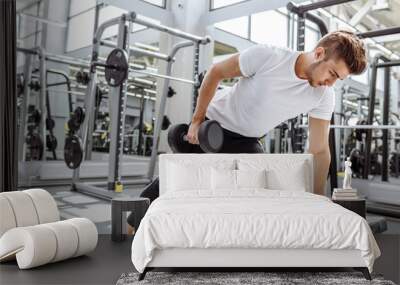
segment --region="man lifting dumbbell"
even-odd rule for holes
[[[204,120],[208,119],[217,121],[223,129],[224,135],[224,141],[220,152],[233,153],[252,153],[263,152],[258,139],[281,123],[298,115],[308,113],[309,121],[309,152],[314,155],[314,192],[323,195],[325,183],[330,162],[330,155],[328,139],[330,121],[334,107],[334,92],[332,86],[337,79],[344,79],[350,74],[360,74],[366,68],[366,61],[365,50],[362,43],[355,34],[345,31],[336,31],[328,34],[321,38],[314,49],[309,52],[299,52],[267,45],[255,45],[246,50],[212,66],[207,73],[200,88],[196,106],[187,135],[188,142],[196,146],[199,142],[199,129]],[[232,87],[215,92],[220,81],[239,76],[239,81]],[[154,198],[158,196],[158,179],[146,189],[141,195]]]

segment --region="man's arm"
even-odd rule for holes
[[[325,195],[325,185],[329,168],[331,158],[330,154],[329,143],[329,129],[330,121],[309,117],[309,152],[314,155],[314,194]]]
[[[225,60],[215,64],[209,69],[204,78],[201,86],[199,90],[199,95],[197,99],[196,108],[193,115],[192,120],[189,131],[187,137],[190,143],[198,144],[198,140],[197,136],[199,125],[204,121],[206,112],[209,104],[213,97],[220,81],[224,79],[242,76],[239,65],[239,54],[237,54],[232,56]]]

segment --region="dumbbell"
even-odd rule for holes
[[[200,126],[198,133],[199,144],[202,150],[207,153],[214,153],[218,152],[222,148],[223,142],[224,137],[222,128],[218,122],[213,120],[208,120],[203,122]],[[174,153],[191,153],[194,145],[188,142],[187,135],[189,129],[189,125],[185,124],[179,124],[171,127],[168,133],[168,143]]]
[[[71,117],[68,122],[68,127],[70,131],[74,133],[79,130],[80,127],[84,120],[85,116],[85,109],[79,106],[72,112]]]

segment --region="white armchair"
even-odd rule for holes
[[[7,192],[0,193],[0,262],[16,259],[20,269],[26,269],[83,255],[95,249],[98,239],[98,235],[96,227],[93,222],[85,218],[75,218],[63,221],[59,221],[59,214],[56,203],[50,194],[46,191],[42,189],[30,189],[30,190]]]

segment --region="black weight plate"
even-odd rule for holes
[[[76,124],[76,120],[75,122],[74,118],[70,118],[68,121],[68,128],[71,132],[75,132],[79,130],[80,125]]]
[[[46,136],[46,146],[49,151],[52,151],[56,149],[58,145],[58,142],[55,136],[50,134]]]
[[[73,132],[74,132],[78,131],[80,127],[84,120],[85,116],[85,112],[83,108],[78,106],[74,111],[71,116],[71,117],[68,121],[68,128]]]
[[[35,109],[34,109],[30,114],[28,118],[28,122],[31,123],[33,123],[37,125],[40,123],[41,117],[41,112],[39,110]]]
[[[44,149],[43,142],[39,135],[37,134],[32,134],[29,139],[29,145],[30,155],[32,160],[41,160],[42,158]]]
[[[85,112],[83,108],[79,106],[74,110],[74,116],[77,124],[79,124],[79,125],[83,123],[85,116]]]
[[[171,124],[171,122],[168,117],[169,116],[164,115],[161,128],[163,130],[167,130]]]
[[[200,126],[198,134],[198,138],[200,146],[203,151],[207,153],[217,153],[222,148],[224,137],[223,131],[220,125],[217,121],[210,120],[203,122]]]
[[[184,140],[184,136],[187,134],[189,127],[187,124],[179,124],[171,127],[168,132],[168,143],[171,149],[174,153],[191,153],[192,151],[193,145],[188,142]]]
[[[116,87],[122,84],[126,80],[128,73],[128,68],[129,68],[127,55],[125,51],[117,48],[111,51],[107,58],[106,63],[107,67],[105,69],[105,77],[108,84],[113,87]]]
[[[46,118],[46,129],[49,130],[50,130],[54,129],[55,125],[55,121],[51,118]]]
[[[83,157],[83,150],[81,141],[79,137],[74,135],[66,137],[65,141],[64,150],[64,160],[68,168],[73,169],[75,169],[79,167],[82,161]]]
[[[76,81],[81,84],[83,85],[87,85],[89,83],[90,79],[88,73],[87,73],[83,71],[78,71],[76,74]]]

